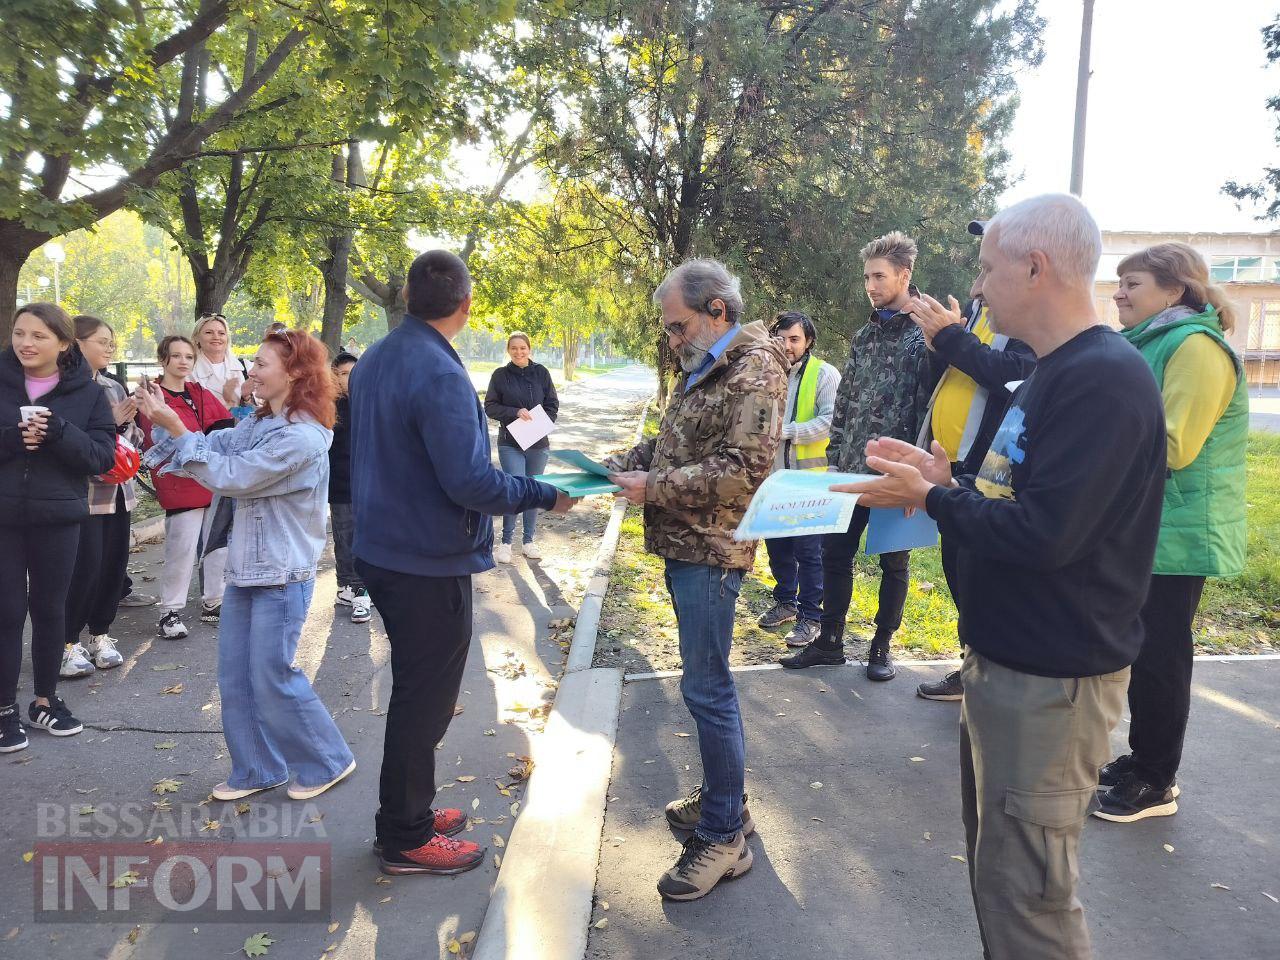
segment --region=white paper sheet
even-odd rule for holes
[[[547,436],[555,429],[555,424],[546,413],[543,407],[540,403],[529,411],[533,419],[526,421],[519,418],[507,425],[507,430],[520,446],[526,450],[535,443]]]

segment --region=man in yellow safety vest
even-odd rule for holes
[[[812,355],[817,329],[809,315],[796,311],[778,313],[769,333],[781,340],[791,362],[781,444],[775,462],[775,469],[827,470],[826,454],[835,401],[841,378],[838,369]],[[775,603],[759,620],[761,627],[772,628],[794,620],[796,624],[784,639],[789,647],[804,647],[819,635],[823,585],[821,535],[766,539],[765,544],[776,585],[773,592]]]

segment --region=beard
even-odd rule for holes
[[[678,349],[677,355],[682,370],[686,373],[692,373],[701,365],[708,353],[708,349],[692,344],[685,344]]]

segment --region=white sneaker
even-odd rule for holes
[[[158,624],[158,636],[165,639],[180,639],[188,636],[188,630],[177,611],[168,611]]]
[[[120,666],[123,662],[123,658],[116,648],[116,641],[108,635],[93,635],[85,648],[97,669],[109,669]]]
[[[349,586],[343,586],[338,590],[335,601],[339,605],[343,605],[348,606],[352,605],[357,593]]]
[[[235,801],[283,785],[289,781],[285,780],[279,783],[255,788],[233,788],[225,781],[221,782],[215,786],[211,792],[213,799],[220,801]]]
[[[89,675],[95,672],[95,667],[83,645],[78,643],[65,646],[59,674],[61,678],[76,678]]]
[[[286,794],[293,800],[308,800],[320,795],[339,783],[355,771],[357,762],[353,759],[347,767],[329,782],[313,787],[304,787],[296,783],[290,785]]]
[[[508,564],[512,563],[512,550],[511,545],[504,543],[500,543],[494,547],[493,554],[495,562]]]
[[[371,599],[366,591],[362,590],[354,594],[351,604],[351,609],[350,622],[357,624],[368,622],[371,618],[372,603]]]
[[[535,543],[530,542],[523,545],[523,553],[526,558],[534,560],[539,560],[543,558],[541,552]]]

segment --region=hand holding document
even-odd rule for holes
[[[506,429],[523,450],[527,450],[535,443],[547,436],[555,429],[555,423],[549,418],[541,403],[528,411],[531,419],[517,419],[506,425]]]
[[[569,449],[565,450],[552,450],[550,454],[558,460],[578,468],[578,472],[539,475],[533,478],[552,485],[569,496],[575,498],[599,494],[608,494],[617,492],[621,488],[607,479],[609,471],[602,465],[594,461],[578,450]]]

